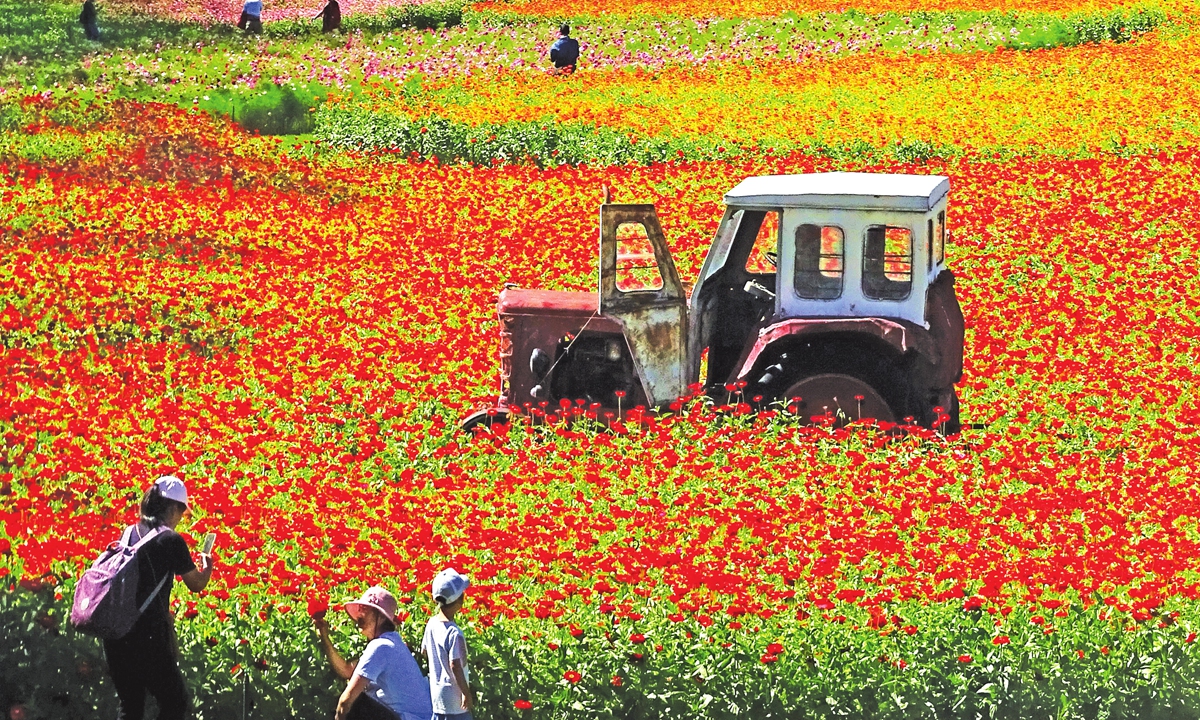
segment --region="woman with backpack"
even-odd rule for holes
[[[201,567],[197,568],[185,541],[174,529],[188,510],[187,490],[181,479],[171,476],[162,476],[146,491],[141,502],[141,521],[125,530],[120,542],[130,547],[146,540],[137,550],[138,571],[137,606],[146,608],[127,634],[117,639],[103,641],[106,659],[120,702],[119,720],[142,720],[147,692],[158,702],[160,720],[183,720],[187,710],[187,699],[183,677],[179,668],[173,617],[170,612],[169,603],[175,576],[181,576],[185,585],[193,592],[201,592],[207,585],[213,573],[213,557],[209,554],[200,554]]]

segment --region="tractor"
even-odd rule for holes
[[[881,423],[909,423],[958,432],[959,414],[955,384],[962,376],[964,321],[946,261],[946,206],[950,180],[942,176],[836,172],[748,177],[723,196],[726,208],[699,275],[689,293],[680,280],[653,205],[602,202],[599,212],[599,292],[565,292],[507,286],[498,296],[500,384],[497,404],[466,417],[462,428],[506,421],[510,413],[579,401],[608,412],[637,407],[663,409],[696,387],[727,402],[732,390],[765,406],[780,400],[803,418],[833,417],[842,422],[873,418]]]

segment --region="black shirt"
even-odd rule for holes
[[[139,574],[137,601],[140,608],[163,577],[167,577],[157,595],[130,631],[129,636],[147,637],[170,631],[172,620],[169,610],[169,603],[175,576],[186,574],[196,568],[185,540],[176,532],[166,527],[138,550]],[[148,533],[140,533],[140,526],[135,526],[129,544],[135,544]]]

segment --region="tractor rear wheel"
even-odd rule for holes
[[[828,413],[842,421],[855,421],[870,417],[882,422],[897,422],[894,414],[886,401],[870,384],[854,376],[837,373],[824,373],[804,378],[789,386],[784,395],[784,400],[791,405],[795,398],[800,398],[797,413],[805,418],[820,417]]]

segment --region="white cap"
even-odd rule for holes
[[[188,499],[187,490],[183,481],[174,476],[169,475],[165,475],[158,478],[154,484],[159,490],[162,496],[168,499],[176,501],[188,505]]]
[[[450,604],[456,601],[470,585],[470,581],[468,577],[459,573],[452,568],[446,568],[437,574],[432,583],[432,594],[435,600],[442,604]]]

